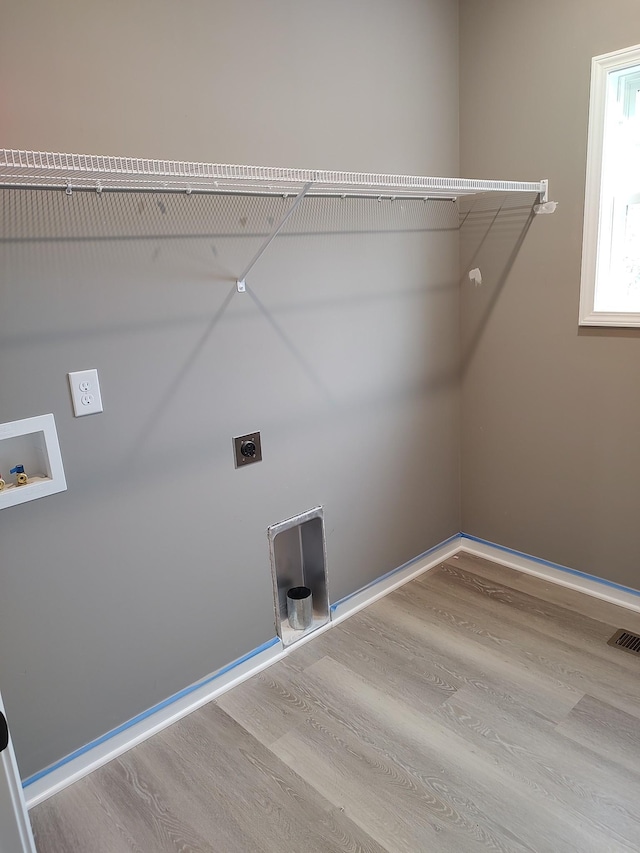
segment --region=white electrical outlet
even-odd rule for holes
[[[102,412],[103,408],[97,370],[95,369],[73,372],[68,374],[69,383],[71,392],[75,416],[78,417]]]

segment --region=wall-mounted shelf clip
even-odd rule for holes
[[[548,201],[543,203],[534,205],[533,210],[536,215],[547,214],[551,214],[555,212],[558,203],[554,201]]]
[[[474,268],[468,272],[468,276],[469,280],[473,282],[476,287],[482,285],[482,276],[481,272],[479,268]]]

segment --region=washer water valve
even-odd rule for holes
[[[27,484],[28,480],[27,474],[24,471],[24,466],[20,464],[11,469],[10,473],[16,475],[16,482],[18,486]]]
[[[1,474],[0,475],[0,491],[4,490],[6,483]]]

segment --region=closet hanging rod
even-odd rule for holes
[[[306,196],[326,195],[351,197],[455,199],[463,195],[491,192],[522,192],[538,194],[540,203],[547,202],[547,182],[486,180],[299,169],[159,160],[0,149],[0,185],[7,188],[65,189],[68,193],[81,190],[128,192],[157,191],[162,192],[209,192],[240,195],[297,195],[305,184],[311,184]]]

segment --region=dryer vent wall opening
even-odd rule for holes
[[[330,617],[326,559],[323,508],[319,506],[294,517],[270,526],[268,530],[274,597],[276,629],[286,647],[328,622]],[[309,588],[312,605],[311,620],[307,627],[300,627],[309,620],[289,624],[287,597],[290,590],[303,587]]]

